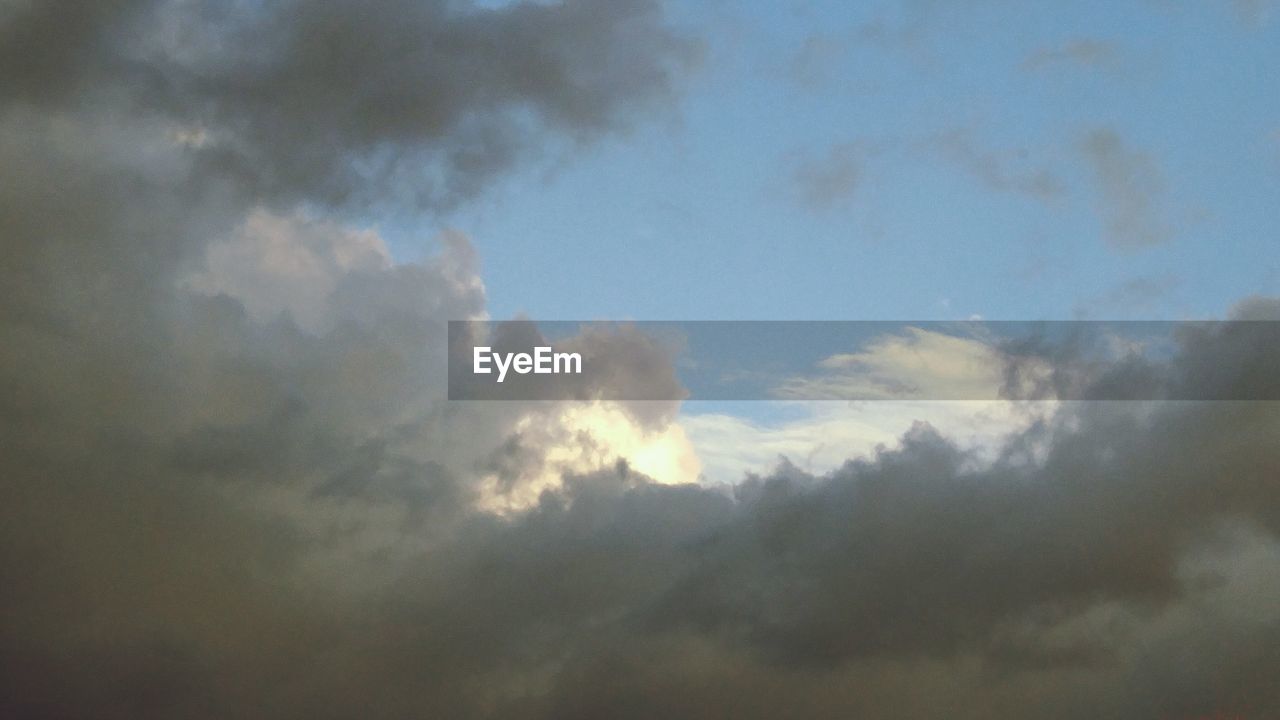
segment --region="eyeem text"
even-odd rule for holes
[[[491,347],[478,346],[473,349],[473,373],[478,374],[491,374],[496,366],[498,383],[502,383],[508,371],[513,370],[519,374],[582,374],[582,361],[580,353],[553,352],[552,348],[547,346],[535,347],[533,353],[494,353]]]

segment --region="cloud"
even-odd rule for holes
[[[329,306],[338,283],[349,273],[374,273],[388,269],[392,264],[390,253],[374,230],[353,231],[331,221],[314,222],[304,218],[286,218],[259,209],[249,216],[233,238],[209,246],[204,268],[187,279],[186,284],[193,291],[209,295],[225,294],[238,300],[255,320],[265,322],[285,313],[302,327],[315,331],[324,329],[326,318],[334,313]]]
[[[964,337],[908,326],[903,333],[884,335],[873,340],[864,351],[832,355],[819,362],[820,374],[786,379],[776,389],[776,396],[786,399],[798,399],[905,400],[916,399],[939,400],[992,400],[1001,398],[1005,379],[1006,360],[1002,348],[990,340],[977,337]],[[1038,372],[1030,366],[1022,368],[1031,379],[1048,371],[1046,367]]]
[[[863,142],[834,144],[819,156],[806,155],[799,158],[792,170],[792,178],[799,202],[811,210],[826,211],[849,202],[853,197],[861,183],[865,164],[871,152]]]
[[[431,2],[365,7],[287,3],[227,6],[179,2],[7,3],[0,17],[0,162],[24,170],[0,187],[0,474],[2,615],[26,620],[0,628],[0,659],[23,670],[0,681],[0,715],[75,717],[242,716],[297,717],[335,712],[396,716],[434,701],[370,696],[380,666],[405,679],[418,651],[382,644],[395,635],[395,577],[458,530],[497,521],[488,503],[516,508],[560,487],[565,473],[635,466],[667,473],[695,467],[662,464],[682,446],[663,413],[616,406],[584,407],[545,403],[451,406],[444,400],[445,320],[485,316],[485,298],[475,253],[464,235],[444,233],[439,254],[419,264],[393,264],[378,233],[339,212],[369,199],[435,210],[474,196],[511,166],[510,159],[566,137],[574,144],[630,126],[641,110],[666,108],[694,46],[667,29],[655,7],[643,3],[524,5],[485,11]],[[513,445],[528,466],[495,489],[487,480]],[[461,718],[475,709],[445,683],[425,690]],[[405,171],[429,166],[432,183],[398,195]],[[441,655],[442,667],[485,652],[459,645]],[[319,662],[302,671],[299,652]]]
[[[1085,303],[1077,309],[1077,314],[1087,316],[1111,316],[1117,313],[1129,316],[1135,315],[1144,316],[1154,311],[1158,302],[1178,290],[1182,283],[1178,277],[1170,275],[1136,277],[1120,283]]]
[[[1108,245],[1115,249],[1130,250],[1164,244],[1174,237],[1174,230],[1162,216],[1165,193],[1165,180],[1155,160],[1145,152],[1130,148],[1120,136],[1111,130],[1099,129],[1090,132],[1082,141],[1081,150],[1093,173],[1097,184],[1097,205],[1104,224],[1104,236]]]
[[[800,88],[814,89],[827,83],[834,65],[840,60],[852,43],[850,39],[821,33],[814,33],[806,37],[800,47],[791,58],[787,66],[787,74],[790,81]]]
[[[603,541],[650,583],[634,587],[616,606],[629,620],[593,632],[581,659],[564,664],[550,695],[548,715],[588,716],[608,708],[696,716],[701,708],[742,707],[747,716],[767,717],[781,698],[821,716],[856,710],[902,718],[932,717],[941,706],[959,717],[982,717],[994,707],[1014,717],[1053,709],[1064,717],[1091,717],[1099,707],[1140,715],[1152,706],[1175,715],[1274,707],[1277,697],[1258,680],[1277,665],[1267,648],[1275,615],[1257,602],[1274,583],[1268,559],[1276,553],[1276,497],[1267,469],[1277,458],[1268,437],[1278,429],[1274,403],[1214,404],[1078,404],[1009,438],[1005,454],[993,464],[974,466],[966,453],[923,424],[904,436],[901,445],[819,477],[789,465],[738,486],[731,501],[710,490],[580,485],[595,518],[627,512],[622,536]],[[1225,678],[1197,662],[1163,663],[1158,654],[1176,649],[1186,657],[1225,652],[1232,667],[1261,663]],[[634,527],[663,527],[656,555],[635,556]],[[1233,355],[1248,350],[1208,338],[1188,349]],[[581,497],[539,511],[576,515]],[[1024,455],[1027,444],[1045,444],[1043,455]],[[1225,630],[1234,641],[1225,646],[1212,638]],[[621,580],[608,570],[606,588]],[[1222,551],[1233,560],[1205,559]]]
[[[1061,195],[1064,190],[1062,181],[1047,168],[1022,169],[1017,167],[1025,155],[1025,151],[1006,154],[984,148],[977,143],[971,131],[958,129],[936,135],[924,144],[926,148],[975,178],[988,188],[1000,192],[1015,192],[1043,201],[1049,201]]]
[[[851,459],[872,457],[878,448],[894,446],[906,431],[923,419],[977,458],[993,456],[1007,436],[1052,412],[1055,403],[1012,403],[1001,401],[904,401],[882,400],[873,402],[793,401],[784,404],[772,403],[767,407],[786,409],[782,418],[759,417],[759,402],[741,402],[727,410],[718,404],[705,409],[697,402],[686,405],[679,422],[700,459],[705,482],[712,485],[734,485],[750,474],[766,476],[781,463],[792,464],[808,473],[821,476],[835,470]]]
[[[1222,407],[1150,408],[1087,405],[1074,408],[1023,434],[1008,449],[1048,432],[1053,441],[1043,460],[1025,461],[1016,452],[985,470],[968,470],[966,455],[925,425],[906,435],[900,449],[883,451],[874,460],[854,462],[823,479],[791,469],[742,488],[747,516],[715,534],[708,556],[659,610],[660,621],[695,627],[761,652],[781,665],[837,666],[861,658],[939,657],[968,652],[985,653],[1015,625],[1032,622],[1030,656],[1046,650],[1035,646],[1054,627],[1104,603],[1119,601],[1140,612],[1172,603],[1184,592],[1178,576],[1179,557],[1221,522],[1245,517],[1275,532],[1275,498],[1262,485],[1271,451],[1250,443],[1250,451],[1200,455],[1226,432],[1256,439],[1276,428],[1271,410],[1242,407],[1220,428]],[[1212,468],[1231,469],[1233,481],[1211,480]],[[1105,636],[1088,641],[1109,655]],[[1193,446],[1179,452],[1165,443],[1193,442]]]
[[[1040,48],[1029,55],[1023,63],[1024,70],[1037,71],[1060,65],[1075,65],[1094,68],[1105,67],[1114,64],[1118,56],[1118,49],[1113,42],[1089,38],[1083,38],[1070,41],[1058,46]]]
[[[0,659],[0,714],[6,717],[369,718],[779,717],[1127,717],[1250,707],[1275,715],[1274,544],[1280,525],[1276,403],[1083,404],[1014,432],[993,459],[978,458],[923,423],[877,453],[823,475],[787,465],[729,488],[660,483],[698,472],[671,409],[545,402],[457,404],[445,400],[446,320],[486,316],[477,253],[459,232],[442,235],[438,254],[419,263],[390,263],[377,230],[341,211],[368,199],[439,209],[483,191],[517,156],[559,141],[625,128],[642,107],[662,106],[687,49],[647,3],[516,5],[481,11],[442,3],[219,5],[185,2],[7,4],[0,12],[0,165],[21,169],[0,186]],[[1255,381],[1278,360],[1240,335],[1188,334],[1164,382],[1209,386]],[[438,183],[399,195],[394,186],[425,156]],[[1276,301],[1257,297],[1240,306],[1241,317],[1275,316]],[[619,354],[636,346],[600,335],[574,339]],[[600,382],[646,382],[657,362]]]
[[[368,7],[354,3],[236,3],[221,7],[175,0],[99,3],[87,14],[57,2],[21,4],[4,18],[5,71],[0,81],[0,106],[64,107],[129,102],[132,110],[170,122],[178,136],[203,139],[186,145],[201,172],[231,179],[257,197],[362,204],[393,198],[431,207],[446,207],[471,198],[543,142],[550,131],[577,143],[626,126],[638,111],[662,106],[672,98],[682,74],[697,60],[697,45],[663,25],[656,4],[643,0],[603,3],[575,1],[550,5],[518,3],[487,10],[441,0],[397,0]]]
[[[612,403],[576,403],[559,409],[559,415],[527,414],[517,423],[501,452],[492,455],[479,479],[477,508],[498,513],[518,513],[536,506],[545,492],[553,493],[562,488],[564,475],[580,475],[621,463],[628,469],[662,484],[698,483],[702,469],[701,461],[682,424],[668,421],[655,428],[637,422],[627,410]]]
[[[1276,7],[1274,0],[1233,0],[1233,6],[1239,18],[1250,27],[1262,27],[1267,24]]]

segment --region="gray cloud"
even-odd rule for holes
[[[1266,25],[1276,8],[1275,0],[1233,0],[1232,4],[1239,18],[1248,25],[1252,27],[1261,27]]]
[[[1117,60],[1118,50],[1113,42],[1102,40],[1085,38],[1070,41],[1058,46],[1040,48],[1028,56],[1023,64],[1024,69],[1035,71],[1058,65],[1076,65],[1096,68],[1111,65]]]
[[[803,155],[798,158],[792,170],[792,179],[799,202],[810,209],[820,211],[830,210],[848,202],[853,198],[862,180],[865,164],[871,152],[870,148],[863,142],[851,142],[833,145],[820,155]]]
[[[1136,249],[1165,243],[1173,237],[1174,231],[1162,214],[1166,187],[1163,175],[1154,159],[1146,153],[1129,147],[1119,135],[1107,128],[1090,131],[1081,144],[1081,149],[1096,179],[1098,208],[1104,224],[1104,237],[1109,245],[1117,249]]]
[[[132,100],[131,108],[172,122],[175,135],[186,138],[199,170],[232,179],[255,196],[363,203],[393,198],[444,207],[470,198],[531,151],[543,130],[557,131],[576,143],[630,124],[633,113],[669,100],[681,75],[697,57],[697,45],[664,27],[653,3],[643,0],[602,3],[575,1],[552,5],[517,3],[492,11],[439,0],[397,1],[375,5],[293,2],[224,4],[182,1],[101,3],[85,14],[73,3],[29,3],[10,12],[0,33],[7,59],[0,84],[0,102],[9,105],[64,106]]]
[[[900,718],[932,718],[942,706],[961,718],[1054,712],[1063,717],[1095,717],[1100,706],[1124,717],[1278,705],[1266,680],[1280,665],[1267,641],[1276,633],[1274,614],[1231,615],[1253,593],[1267,593],[1280,525],[1276,403],[1079,404],[1007,440],[1000,461],[985,467],[923,423],[893,448],[819,478],[787,465],[727,492],[691,486],[660,487],[625,465],[573,478],[528,510],[506,519],[467,509],[471,467],[503,459],[515,476],[541,459],[508,425],[519,414],[507,405],[482,416],[433,402],[421,379],[439,376],[430,317],[477,310],[481,296],[465,290],[466,254],[456,248],[427,266],[342,278],[352,288],[324,335],[253,320],[227,295],[186,301],[157,375],[97,365],[100,398],[65,396],[64,414],[10,397],[3,416],[8,520],[0,531],[0,577],[6,616],[26,619],[3,634],[5,711],[11,716],[396,717],[428,713],[460,717],[699,716],[722,709],[762,718],[791,707],[831,718],[855,711]],[[1161,382],[1229,383],[1278,361],[1231,336],[1190,336]],[[1189,565],[1196,552],[1258,555],[1255,566],[1221,577],[1236,561],[1208,563],[1209,576]],[[1240,304],[1236,318],[1280,318],[1280,301],[1258,297]],[[1204,656],[1213,662],[1173,664],[1145,647]]]
[[[799,88],[814,89],[827,83],[833,67],[849,49],[853,42],[850,38],[820,33],[808,35],[788,63],[786,70],[788,78]]]
[[[1024,168],[1026,151],[1001,152],[983,147],[977,141],[970,130],[957,129],[936,135],[924,144],[926,150],[939,154],[946,160],[974,177],[989,189],[1001,192],[1013,192],[1026,195],[1042,201],[1051,200],[1061,195],[1064,189],[1061,180],[1047,168]]]
[[[1168,274],[1136,277],[1120,283],[1079,306],[1076,311],[1077,315],[1083,317],[1106,318],[1114,317],[1118,314],[1129,317],[1138,316],[1147,316],[1155,310],[1158,301],[1165,299],[1180,288],[1182,282],[1180,278]]]
[[[0,13],[0,163],[20,170],[0,185],[0,501],[5,509],[0,554],[0,605],[7,620],[0,629],[0,662],[13,669],[0,684],[0,713],[8,717],[78,717],[403,715],[433,693],[446,716],[474,715],[475,706],[446,683],[382,701],[369,694],[431,669],[414,647],[391,648],[398,603],[387,587],[402,569],[465,523],[482,491],[476,477],[510,438],[522,436],[531,463],[546,463],[546,441],[519,433],[518,421],[555,428],[561,406],[553,404],[459,408],[444,403],[444,321],[483,314],[484,295],[471,246],[457,234],[444,235],[441,254],[422,264],[391,266],[377,236],[328,217],[333,206],[384,198],[435,208],[468,198],[553,134],[577,143],[630,125],[637,110],[662,108],[694,51],[645,3],[518,5],[491,11],[427,2],[356,8],[354,4],[70,3],[7,3]],[[404,199],[392,189],[419,165],[435,184],[411,183]],[[439,660],[442,668],[484,653],[457,645]]]
[[[849,204],[855,200],[864,182],[869,163],[883,153],[898,151],[913,152],[932,160],[945,162],[977,180],[986,188],[997,192],[1021,194],[1043,202],[1051,202],[1065,191],[1059,177],[1047,167],[1034,165],[1028,161],[1028,153],[1022,149],[995,149],[983,146],[971,129],[958,128],[913,140],[900,146],[893,142],[860,140],[833,144],[820,152],[799,153],[791,159],[790,178],[796,201],[812,211],[829,211]]]

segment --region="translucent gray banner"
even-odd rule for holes
[[[1277,400],[1280,396],[1280,321],[978,321],[974,322],[906,321],[516,321],[453,321],[449,323],[449,397],[453,400],[614,400],[618,401],[743,400]]]

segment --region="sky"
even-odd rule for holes
[[[1280,279],[1275,250],[1280,188],[1280,97],[1266,89],[1280,70],[1280,20],[1270,3],[1169,3],[1142,1],[1057,6],[1046,3],[699,3],[668,6],[673,22],[700,39],[699,57],[679,106],[561,164],[557,154],[507,179],[492,196],[435,222],[466,229],[480,249],[495,318],[524,314],[541,319],[965,319],[1173,319],[1221,317],[1241,293],[1275,293]],[[397,256],[421,254],[421,225],[411,221],[393,234]]]
[[[1274,2],[687,3],[638,1],[292,0],[0,0],[0,716],[7,718],[323,718],[509,720],[762,718],[1264,720],[1280,716],[1280,274],[1275,251],[1280,189],[1279,6]],[[691,401],[683,359],[640,323],[562,325],[555,344],[581,353],[590,373],[523,384],[519,400],[450,400],[450,320],[520,348],[547,341],[536,320],[899,320],[782,349],[772,401]],[[1080,355],[1064,344],[999,343],[976,320],[1216,320],[1161,329],[1150,342],[1101,329]],[[721,342],[743,324],[706,325]]]

